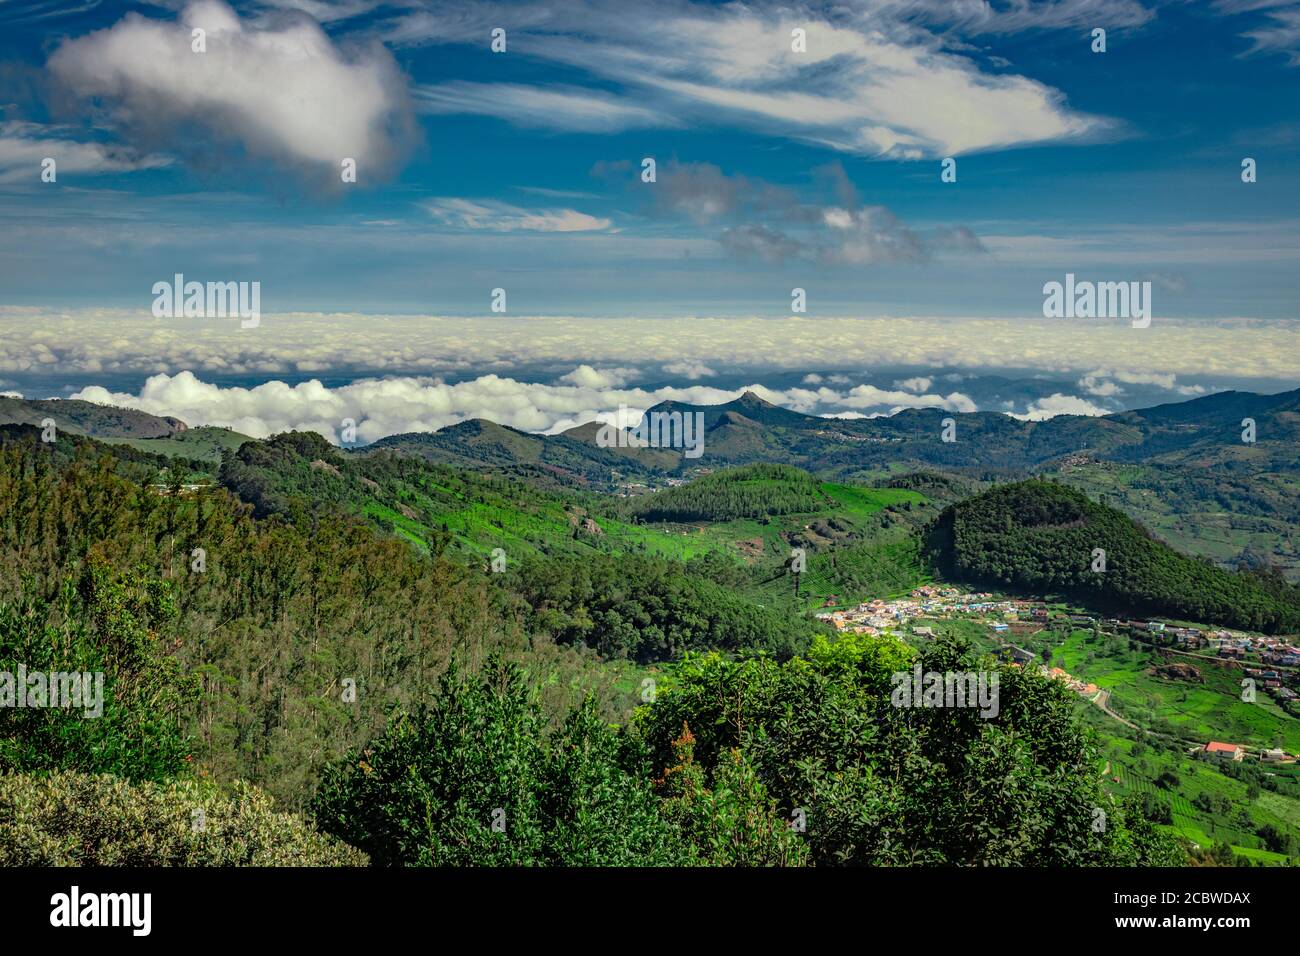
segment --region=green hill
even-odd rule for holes
[[[53,418],[59,430],[99,438],[151,438],[170,437],[186,429],[185,423],[171,417],[160,417],[136,410],[78,400],[32,400],[0,396],[0,424],[23,424],[40,426],[45,419]]]
[[[1120,511],[1094,502],[1077,490],[1053,482],[1032,480],[999,486],[945,509],[928,533],[928,547],[937,565],[949,576],[985,585],[1069,596],[1090,605],[1144,615],[1155,614],[1273,633],[1300,629],[1300,591],[1274,576],[1227,572],[1205,561],[1186,557],[1158,540]],[[1099,551],[1104,552],[1104,571],[1093,570]]]
[[[623,480],[675,469],[680,459],[675,452],[650,449],[600,447],[594,437],[599,426],[578,428],[567,434],[545,436],[531,434],[481,419],[473,419],[430,433],[410,433],[386,437],[365,448],[365,452],[388,452],[417,457],[430,462],[518,477],[546,487],[587,487],[607,491]]]
[[[819,483],[808,473],[789,466],[777,465],[757,465],[716,472],[686,484],[635,499],[631,512],[645,521],[725,521],[733,519],[816,511],[833,502],[820,491]]]
[[[247,436],[229,429],[215,426],[199,426],[178,432],[166,437],[144,438],[102,438],[107,444],[124,444],[146,452],[170,457],[175,456],[204,462],[214,465],[220,465],[223,451],[235,451],[245,442],[254,440]]]

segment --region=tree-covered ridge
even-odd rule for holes
[[[216,487],[185,495],[158,489],[151,477],[126,477],[113,459],[55,461],[40,441],[19,441],[0,448],[0,660],[52,669],[104,669],[106,715],[88,722],[66,712],[0,708],[0,756],[8,769],[32,772],[52,761],[64,769],[159,780],[191,761],[220,781],[246,780],[299,807],[313,789],[316,768],[382,727],[393,704],[418,700],[450,661],[454,648],[471,648],[476,656],[495,650],[565,676],[547,690],[548,700],[579,696],[593,688],[608,703],[615,679],[573,651],[525,636],[509,596],[483,571],[417,552],[407,542],[377,533],[358,520],[328,509],[257,519],[247,505]],[[355,704],[341,700],[345,678],[357,685]]]
[[[635,499],[630,510],[633,515],[645,521],[687,522],[692,521],[724,521],[773,515],[814,512],[826,506],[829,500],[821,492],[818,481],[806,472],[791,466],[764,464],[733,468],[703,476],[687,484],[666,489]]]
[[[485,420],[474,418],[431,433],[411,433],[388,436],[375,442],[365,452],[396,453],[458,468],[521,478],[541,487],[611,489],[618,478],[647,476],[676,471],[683,460],[679,451],[641,447],[604,447],[598,440],[599,424],[591,423],[558,435],[535,435]]]
[[[627,658],[642,662],[675,660],[687,652],[713,649],[740,654],[766,653],[783,660],[803,652],[825,627],[789,604],[761,605],[742,596],[738,589],[705,572],[705,561],[684,563],[650,555],[593,555],[585,557],[559,557],[524,562],[506,583],[526,601],[531,613],[526,621],[530,632],[545,634],[560,643],[590,646],[606,658]]]
[[[1034,480],[998,486],[944,510],[928,535],[933,560],[947,573],[963,580],[996,586],[1067,595],[1097,607],[1143,615],[1158,615],[1274,633],[1300,629],[1300,590],[1272,575],[1227,572],[1209,563],[1182,555],[1153,537],[1120,511],[1092,501],[1080,491],[1053,482]]]
[[[481,560],[500,547],[515,561],[530,556],[559,552],[582,553],[623,550],[643,545],[675,554],[681,546],[652,530],[637,530],[606,511],[600,497],[574,489],[547,489],[513,478],[460,469],[393,452],[344,453],[314,433],[289,432],[261,442],[249,442],[225,459],[220,470],[220,484],[254,506],[257,516],[287,515],[295,508],[311,510],[329,506],[361,517],[382,530],[400,536],[425,551]]]

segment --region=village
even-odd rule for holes
[[[1037,665],[1044,674],[1060,681],[1084,698],[1103,706],[1107,694],[1095,684],[1077,678],[1061,668],[1044,666],[1038,656],[1012,643],[1011,638],[1033,635],[1058,622],[1163,647],[1186,657],[1210,658],[1239,669],[1289,712],[1300,717],[1300,648],[1295,637],[1273,637],[1219,628],[1199,627],[1158,620],[1100,619],[1084,614],[1051,609],[1045,602],[996,596],[986,592],[967,592],[952,586],[926,585],[913,589],[906,598],[874,599],[853,607],[822,611],[815,616],[833,625],[839,632],[872,635],[907,632],[916,637],[934,637],[933,625],[913,622],[948,620],[967,617],[986,624],[1001,646],[998,654],[1015,667]],[[1271,763],[1293,763],[1299,758],[1276,748],[1252,754],[1245,746],[1211,740],[1196,749],[1211,758],[1238,761],[1248,757]]]

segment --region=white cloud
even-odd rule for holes
[[[419,111],[430,114],[473,114],[493,116],[525,127],[541,127],[579,132],[611,133],[633,128],[650,128],[676,125],[672,118],[658,111],[626,102],[611,95],[575,87],[538,87],[509,83],[482,83],[463,81],[450,81],[441,84],[416,87],[413,94]]]
[[[909,392],[924,392],[929,390],[933,383],[933,379],[929,377],[914,377],[903,380],[894,382],[895,386]]]
[[[1055,393],[1031,403],[1024,414],[1010,413],[1012,417],[1028,421],[1040,421],[1060,415],[1097,416],[1109,414],[1110,410],[1093,404],[1081,398],[1060,393]]]
[[[659,216],[687,217],[700,226],[716,222],[728,224],[718,239],[723,249],[732,256],[780,262],[798,257],[826,264],[856,266],[885,262],[920,262],[939,252],[978,254],[986,251],[978,238],[966,227],[947,227],[924,234],[909,227],[885,206],[864,204],[839,161],[813,169],[815,183],[832,197],[829,202],[805,202],[791,189],[741,174],[729,175],[712,163],[681,163],[674,159],[660,166],[656,189],[650,192],[651,211]]]
[[[69,138],[65,128],[22,122],[0,122],[0,183],[28,182],[41,183],[43,159],[55,159],[55,172],[57,176],[112,173],[164,167],[173,161],[168,157],[156,155],[138,156],[131,150],[109,144],[77,141]]]
[[[1099,377],[1096,373],[1083,376],[1077,384],[1089,394],[1100,397],[1109,397],[1123,394],[1124,390],[1115,382]]]
[[[261,21],[243,20],[221,0],[197,0],[184,7],[176,21],[151,20],[132,12],[113,27],[63,42],[49,59],[49,70],[79,97],[106,103],[108,119],[126,135],[142,142],[188,143],[185,133],[199,127],[214,141],[292,166],[334,170],[335,181],[343,158],[355,158],[362,179],[389,166],[399,149],[397,132],[410,111],[405,81],[392,55],[378,43],[343,49],[307,16]],[[206,29],[206,53],[191,52],[191,29]],[[186,148],[198,151],[205,144],[189,142]]]
[[[639,370],[632,368],[614,368],[596,369],[589,365],[583,364],[559,378],[559,381],[585,388],[611,388],[620,387],[639,376]]]
[[[698,122],[728,122],[857,154],[912,159],[1097,135],[1112,124],[1070,109],[1056,89],[1025,76],[982,72],[974,59],[944,49],[944,39],[920,25],[915,11],[895,4],[848,6],[823,14],[762,3],[716,6],[676,1],[645,7],[618,2],[575,2],[522,3],[510,9],[512,49],[524,56],[557,62],[633,91],[646,109]],[[433,2],[389,23],[383,34],[395,43],[454,42],[481,44],[498,11],[487,4],[468,12],[459,4]],[[485,91],[460,86],[441,94],[447,106],[495,115],[516,107],[490,102]],[[980,18],[934,15],[930,19],[947,31]],[[791,51],[791,30],[806,30],[806,52]],[[555,126],[569,129],[575,109],[561,108]],[[1080,22],[1080,15],[1057,19],[1060,24]],[[518,100],[521,93],[512,89],[505,98]]]
[[[1242,55],[1250,55],[1262,53],[1278,53],[1286,55],[1288,66],[1300,66],[1300,6],[1292,0],[1220,0],[1217,6],[1229,12],[1270,9],[1265,10],[1265,23],[1244,32],[1242,36],[1251,40],[1253,45]]]
[[[191,425],[221,425],[260,439],[288,429],[316,431],[336,442],[344,418],[356,420],[359,440],[367,443],[395,433],[432,431],[470,418],[484,418],[525,431],[555,433],[589,421],[614,421],[625,406],[634,419],[649,407],[666,400],[708,405],[732,401],[748,390],[773,403],[807,414],[848,417],[871,417],[905,407],[939,407],[955,411],[976,411],[970,399],[955,393],[946,397],[884,392],[862,385],[842,393],[827,388],[775,390],[757,383],[734,390],[706,386],[666,387],[650,390],[610,384],[595,369],[579,367],[564,384],[531,383],[493,374],[450,384],[438,378],[418,376],[362,379],[331,389],[316,379],[292,385],[275,379],[253,387],[226,387],[204,381],[191,372],[151,375],[137,394],[92,386],[73,393],[72,398],[174,416]]]
[[[1079,380],[1079,386],[1090,394],[1100,397],[1108,397],[1123,394],[1124,390],[1115,381],[1127,384],[1155,386],[1187,396],[1204,394],[1207,390],[1203,385],[1178,385],[1177,374],[1130,370],[1111,370],[1099,369],[1088,373]]]
[[[436,221],[446,225],[469,229],[506,232],[519,230],[543,232],[573,232],[603,230],[610,228],[611,220],[592,216],[567,208],[531,210],[491,200],[472,200],[447,197],[431,199],[421,204]]]
[[[845,378],[863,368],[951,366],[957,369],[1012,368],[1089,373],[1109,367],[1117,381],[1139,376],[1191,376],[1208,381],[1221,377],[1300,381],[1300,321],[1191,321],[1166,318],[1141,331],[1124,324],[1090,326],[1086,335],[1068,323],[1049,320],[870,317],[728,318],[697,316],[660,318],[499,315],[470,316],[279,313],[264,309],[259,328],[241,331],[238,320],[157,320],[148,315],[146,303],[140,311],[0,306],[0,376],[32,372],[81,378],[89,372],[121,376],[188,370],[226,375],[284,374],[302,362],[359,375],[423,375],[555,365],[606,368],[701,364],[708,368],[739,367],[796,371],[841,369]],[[1114,368],[1116,356],[1123,356],[1125,367]],[[829,385],[853,384],[827,377]]]
[[[700,362],[684,361],[665,364],[661,369],[668,374],[681,376],[692,381],[707,377],[712,377],[717,374],[715,370]]]
[[[953,392],[946,396],[934,394],[915,394],[905,391],[890,391],[863,384],[850,389],[846,395],[843,403],[851,407],[861,408],[887,406],[896,409],[908,407],[937,407],[956,412],[973,412],[978,410],[976,403],[963,393]]]

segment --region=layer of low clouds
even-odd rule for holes
[[[241,330],[238,319],[155,319],[146,313],[103,310],[56,310],[0,306],[0,375],[39,372],[49,375],[176,373],[183,370],[232,376],[344,370],[373,374],[432,374],[498,371],[549,364],[568,368],[619,369],[676,366],[683,378],[724,367],[843,370],[886,367],[1024,368],[1091,376],[1093,381],[1175,386],[1177,377],[1300,381],[1300,322],[1155,320],[1148,329],[1134,329],[1126,322],[1042,320],[868,317],[714,318],[707,317],[627,318],[325,314],[264,313],[258,328]]]
[[[930,407],[959,412],[976,411],[975,404],[961,393],[914,395],[861,385],[841,392],[827,388],[774,390],[757,383],[738,389],[720,389],[706,386],[662,387],[651,390],[620,386],[617,375],[581,366],[555,384],[528,382],[493,374],[451,384],[434,377],[399,377],[360,380],[332,389],[316,379],[292,385],[275,379],[253,387],[228,387],[206,382],[190,372],[150,376],[138,393],[114,392],[99,386],[84,388],[69,397],[180,418],[190,425],[222,425],[259,439],[289,429],[316,431],[337,443],[344,418],[357,422],[357,439],[365,444],[396,433],[433,431],[467,419],[484,418],[525,431],[554,433],[591,421],[634,423],[646,409],[663,400],[719,405],[751,390],[767,401],[810,415],[857,412],[891,413],[907,407]]]

